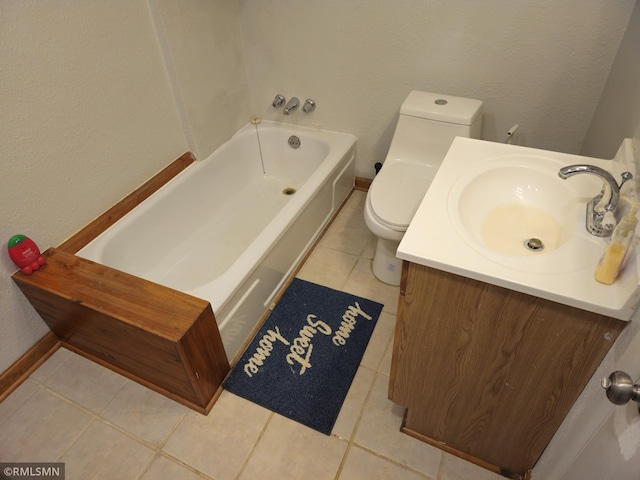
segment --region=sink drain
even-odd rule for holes
[[[534,237],[527,239],[524,242],[524,246],[528,249],[534,251],[538,251],[543,250],[544,246],[543,242],[539,239]]]
[[[291,187],[287,187],[282,190],[282,192],[283,194],[288,196],[293,195],[297,192],[296,188]]]

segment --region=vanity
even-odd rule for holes
[[[457,137],[398,248],[398,256],[404,259],[388,398],[407,409],[402,428],[404,432],[509,477],[522,479],[533,467],[571,407],[635,311],[640,300],[638,262],[634,255],[614,285],[596,283],[592,275],[608,239],[594,237],[585,230],[585,204],[600,191],[603,182],[594,175],[579,175],[563,181],[557,171],[566,165],[588,163],[607,169],[618,179],[632,157],[631,144],[623,144],[615,160],[602,160]],[[531,248],[531,239],[541,242],[544,248]]]

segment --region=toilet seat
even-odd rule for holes
[[[436,173],[437,169],[429,165],[399,161],[391,162],[387,161],[372,183],[367,197],[373,216],[379,223],[393,231],[403,232],[407,229]]]

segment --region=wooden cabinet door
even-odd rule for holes
[[[408,407],[405,428],[508,471],[520,474],[532,468],[585,385],[624,326],[625,322],[419,265],[410,264],[396,328],[390,394],[392,401]]]

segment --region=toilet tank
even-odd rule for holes
[[[401,105],[399,117],[390,148],[386,160],[399,160],[426,164],[437,167],[441,164],[453,140],[457,136],[476,138],[480,138],[481,132],[481,115],[482,101],[478,100],[417,91],[412,91]]]

